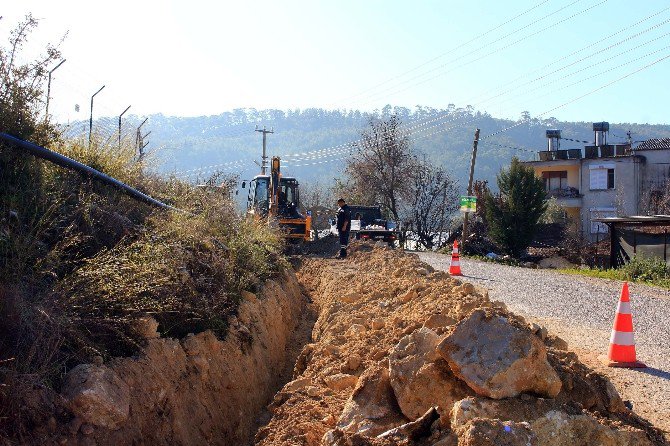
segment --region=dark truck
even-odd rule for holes
[[[389,246],[394,246],[397,239],[398,241],[398,234],[395,229],[395,223],[387,220],[382,217],[381,208],[378,206],[369,206],[349,205],[351,216],[351,237],[362,240],[383,241],[389,244]],[[335,226],[335,219],[331,219],[331,232],[337,235],[337,230]]]

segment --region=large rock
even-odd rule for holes
[[[346,404],[336,426],[345,433],[357,433],[369,437],[374,437],[386,431],[407,421],[399,411],[390,383],[388,369],[383,367],[375,367],[369,369],[361,376],[355,389]]]
[[[602,424],[596,419],[586,413],[582,414],[580,409],[569,406],[563,406],[555,400],[530,397],[522,399],[516,398],[500,400],[493,400],[481,397],[469,397],[455,403],[451,412],[451,427],[459,436],[459,446],[465,433],[478,420],[493,420],[518,424],[526,422],[537,441],[538,446],[582,446],[593,445],[615,446],[652,445],[643,431],[634,429],[624,430],[614,429]],[[565,410],[573,410],[572,414],[566,413]]]
[[[459,430],[469,422],[477,418],[499,419],[505,421],[512,421],[516,422],[531,421],[541,417],[548,412],[560,407],[561,405],[554,399],[537,398],[530,396],[525,396],[523,399],[519,398],[513,398],[498,400],[482,397],[468,397],[456,402],[451,409],[450,418],[450,425],[452,429]]]
[[[502,445],[509,446],[544,446],[544,443],[539,442],[527,423],[504,422],[497,419],[487,419],[477,418],[466,424],[461,431],[457,432],[458,436],[458,446],[498,446]]]
[[[584,414],[572,415],[559,411],[550,411],[544,416],[531,423],[531,428],[536,435],[541,445],[546,446],[589,446],[593,445],[606,446],[652,446],[651,442],[642,430],[623,430],[613,429],[600,423],[594,418]]]
[[[524,392],[528,392],[554,397],[561,391],[561,380],[547,360],[546,348],[539,338],[531,333],[526,325],[501,311],[489,308],[476,310],[456,325],[452,333],[443,340],[438,347],[438,352],[448,363],[454,374],[464,381],[478,394],[496,399],[512,397]]]
[[[473,393],[470,389],[454,376],[446,363],[439,355],[436,350],[439,340],[438,336],[433,330],[423,327],[402,338],[393,348],[389,357],[390,382],[402,413],[411,420],[415,420],[425,414],[431,407],[436,406],[441,415],[447,414],[455,402]]]
[[[560,377],[563,384],[561,391],[557,398],[562,403],[576,402],[586,409],[591,411],[621,413],[628,412],[618,392],[607,378],[595,372],[580,362],[576,354],[572,352],[558,351],[554,350],[548,352],[548,360]]]
[[[130,395],[128,386],[110,369],[104,366],[97,366],[89,364],[81,364],[70,371],[66,376],[62,392],[69,408],[75,415],[86,423],[111,429],[116,429],[123,425],[128,418],[129,413]]]

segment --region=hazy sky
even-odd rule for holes
[[[406,1],[358,0],[244,1],[115,1],[111,2],[26,0],[4,1],[0,9],[0,37],[5,41],[8,31],[29,11],[42,22],[26,50],[28,55],[68,33],[62,47],[65,64],[53,73],[51,111],[60,121],[88,118],[90,97],[102,84],[107,86],[95,99],[95,115],[117,116],[130,104],[132,114],[160,113],[181,116],[211,115],[242,107],[291,109],[313,107],[372,110],[386,105],[446,107],[450,102],[461,108],[469,105],[497,116],[517,118],[523,110],[567,120],[670,123],[670,0],[630,0]],[[619,82],[611,83],[642,68]],[[593,94],[576,99],[604,86]]]

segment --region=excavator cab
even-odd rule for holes
[[[280,172],[280,161],[278,157],[273,157],[270,175],[258,175],[249,182],[249,192],[247,200],[248,214],[263,218],[267,217],[278,220],[279,224],[285,231],[289,239],[301,239],[309,242],[311,234],[311,215],[304,216],[300,211],[299,184],[295,178],[282,176]]]

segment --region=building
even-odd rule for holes
[[[628,215],[647,215],[656,213],[654,207],[666,186],[670,173],[670,139],[648,140],[635,147],[631,144],[608,144],[609,122],[593,123],[594,143],[581,149],[561,150],[561,130],[546,130],[547,150],[538,152],[539,160],[524,162],[533,168],[537,176],[543,179],[548,196],[556,198],[558,204],[563,207],[570,218],[579,222],[584,237],[593,241],[601,239],[608,230],[606,225],[595,219]]]

